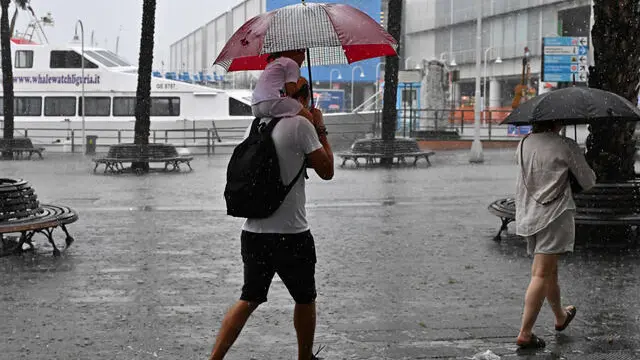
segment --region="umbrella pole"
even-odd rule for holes
[[[310,95],[311,104],[311,108],[314,108],[314,101],[313,84],[311,67],[310,54],[308,47],[306,52],[307,62],[309,80],[308,83],[309,83]]]

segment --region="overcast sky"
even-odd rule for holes
[[[32,7],[40,18],[50,11],[55,22],[55,27],[44,27],[50,44],[64,45],[72,40],[76,23],[79,18],[84,25],[85,35],[85,44],[89,44],[92,30],[94,34],[94,41],[100,46],[115,51],[116,39],[120,34],[119,54],[137,65],[142,11],[142,0],[31,0]],[[169,45],[183,36],[241,2],[241,0],[157,0],[155,44],[154,65],[159,68],[161,59],[168,65],[169,61]],[[16,30],[24,32],[30,18],[26,12],[21,12]],[[10,14],[14,13],[12,8]]]

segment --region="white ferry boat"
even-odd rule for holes
[[[79,41],[63,46],[35,43],[29,40],[12,39],[12,56],[15,102],[15,121],[16,136],[27,135],[36,143],[47,145],[68,142],[72,136],[78,146],[82,143],[80,130],[84,124],[86,135],[97,135],[99,146],[131,141],[135,119],[136,90],[137,86],[137,65],[132,64],[107,49],[85,46],[83,50]],[[151,81],[151,129],[153,141],[170,141],[178,139],[188,147],[185,131],[194,131],[188,137],[192,143],[202,144],[207,142],[205,129],[214,129],[217,141],[236,143],[242,131],[252,120],[250,102],[251,90],[223,90],[199,84],[165,78],[155,74]],[[373,114],[332,114],[326,118],[327,125],[336,124],[333,137],[346,143],[363,136],[370,131],[373,124]],[[84,101],[86,108],[83,121],[82,110],[82,82],[84,82]],[[82,54],[84,54],[84,78],[82,74]]]

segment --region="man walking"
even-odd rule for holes
[[[327,134],[320,110],[312,109],[313,123],[300,115],[280,119],[273,128],[271,135],[276,149],[283,184],[295,183],[278,209],[270,217],[259,219],[247,219],[242,227],[241,240],[241,252],[244,265],[244,283],[240,298],[225,315],[209,360],[219,360],[223,358],[239,335],[246,322],[254,310],[262,303],[267,301],[267,295],[273,276],[277,273],[296,303],[294,311],[294,322],[298,343],[298,360],[316,359],[312,352],[316,321],[316,308],[315,269],[316,257],[314,241],[306,219],[305,202],[305,177],[299,175],[306,161],[324,181],[332,179],[334,174],[334,163],[332,150],[327,140]],[[295,96],[305,106],[309,99],[308,83],[302,78],[298,83],[298,92]],[[268,124],[271,119],[261,119]]]

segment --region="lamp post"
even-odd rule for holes
[[[485,49],[484,56],[484,61],[483,82],[483,90],[482,90],[484,95],[482,104],[482,110],[484,110],[485,106],[485,101],[484,101],[487,97],[486,89],[487,83],[487,56],[489,51],[495,49],[492,47],[487,47],[489,48]],[[500,56],[498,56],[494,62],[498,64],[502,63]]]
[[[379,62],[376,66],[376,88],[375,92],[376,96],[376,111],[379,107],[379,101],[380,83],[380,78],[381,66],[383,66],[387,64],[384,62]]]
[[[476,55],[475,98],[475,106],[474,139],[471,148],[469,161],[472,163],[480,163],[484,162],[482,144],[480,138],[480,129],[481,105],[480,101],[481,95],[481,88],[480,77],[481,73],[482,39],[482,2],[478,2],[477,16],[476,45]]]
[[[78,25],[80,25],[81,35],[82,36],[81,43],[81,55],[82,59],[81,62],[81,89],[82,117],[82,145],[84,149],[86,147],[85,124],[85,115],[86,111],[85,102],[85,66],[84,43],[84,31],[83,24],[81,20],[77,20],[75,28],[74,41],[78,41]]]
[[[336,69],[331,69],[330,74],[330,81],[329,88],[333,90],[332,81],[333,72],[336,71],[338,72],[338,76],[337,78],[338,80],[342,80],[342,76],[340,70]]]
[[[413,57],[409,56],[405,58],[405,61],[404,66],[405,70],[409,68],[409,60]]]
[[[363,70],[361,66],[354,66],[352,70],[352,74],[351,79],[352,77],[351,84],[351,109],[353,113],[354,105],[354,94],[355,76],[355,71],[356,69],[360,69],[360,77],[362,78],[365,76]]]

